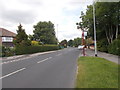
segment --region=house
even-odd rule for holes
[[[14,46],[13,41],[16,35],[16,34],[10,31],[3,28],[0,28],[0,45],[2,45],[8,47],[13,47]]]

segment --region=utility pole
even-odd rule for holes
[[[95,57],[97,57],[97,49],[96,36],[96,30],[95,17],[95,1],[93,0],[93,15],[94,27],[94,40],[95,52]]]

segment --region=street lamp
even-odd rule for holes
[[[95,1],[93,0],[93,15],[94,27],[94,41],[95,51],[95,55],[97,58],[97,49],[96,36],[96,31],[95,18]]]
[[[58,41],[57,44],[59,44],[58,33],[58,23],[57,26],[57,37]]]

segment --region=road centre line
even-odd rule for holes
[[[60,54],[62,53],[58,54],[55,56],[59,56],[63,54]]]
[[[27,58],[14,60],[8,61],[7,61],[0,63],[1,64],[6,64],[14,62],[20,61],[31,58],[29,57],[27,57]]]
[[[39,63],[49,60],[47,59],[51,59],[53,57],[48,57],[50,58],[47,58],[41,61],[36,62]]]
[[[23,58],[21,59],[22,58],[15,60],[7,61],[0,63],[0,66],[2,64],[6,64],[19,61],[31,58],[33,56],[38,56],[36,55],[38,54],[34,55],[36,54],[32,54],[31,56],[30,54],[30,57]],[[39,55],[46,54],[55,52],[62,51],[60,50],[56,51],[52,51],[40,53],[40,54],[38,52]]]
[[[27,68],[24,68],[20,69],[16,71],[13,72],[1,77],[0,78],[1,79],[5,78],[12,75],[17,73],[26,69]]]

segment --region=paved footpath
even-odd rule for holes
[[[120,64],[120,57],[116,55],[110,54],[103,52],[98,51],[98,57],[101,57],[113,62],[118,63],[116,64]],[[94,50],[88,49],[86,49],[86,55],[89,56],[94,56]]]

